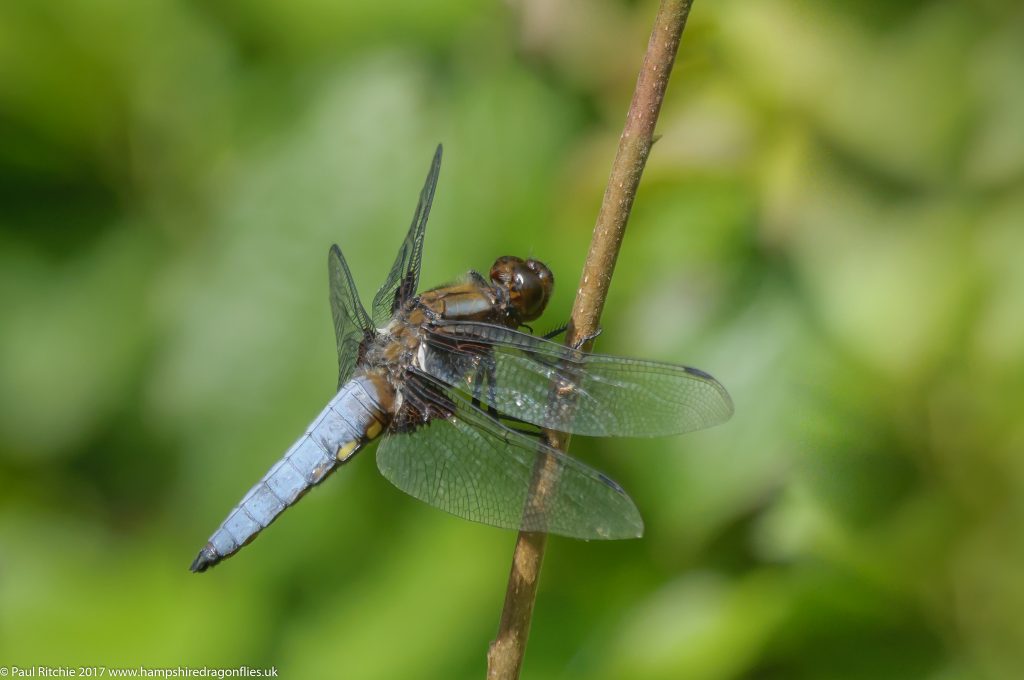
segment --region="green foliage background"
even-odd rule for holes
[[[656,5],[648,0],[473,2],[4,0],[0,13],[0,664],[277,666],[283,678],[481,678],[486,646],[496,629],[514,536],[429,509],[388,486],[365,453],[304,500],[241,554],[201,577],[186,571],[191,558],[230,508],[292,441],[331,395],[336,371],[324,265],[329,244],[341,243],[365,298],[372,297],[407,227],[433,148],[441,140],[447,152],[427,241],[423,283],[436,285],[506,253],[531,254],[549,263],[558,278],[557,296],[539,331],[565,320]],[[711,371],[732,391],[738,413],[728,425],[690,436],[652,441],[574,439],[572,452],[618,479],[633,494],[648,524],[643,540],[604,544],[551,540],[524,675],[533,678],[1011,678],[1024,676],[1024,156],[1024,11],[1011,0],[717,1],[695,5],[607,305],[600,351],[683,362]]]

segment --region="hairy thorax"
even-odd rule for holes
[[[543,310],[551,293],[553,278],[546,266],[535,260],[503,255],[492,267],[489,281],[476,272],[470,272],[462,281],[423,292],[400,308],[388,324],[366,339],[360,349],[359,367],[372,383],[382,407],[382,417],[395,418],[411,427],[448,415],[444,397],[427,381],[410,380],[411,373],[424,371],[427,354],[425,338],[432,325],[448,321],[465,321],[489,323],[515,329],[525,322],[537,318]]]

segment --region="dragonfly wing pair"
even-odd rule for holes
[[[377,452],[377,463],[381,473],[399,489],[431,505],[462,518],[502,528],[542,531],[583,539],[635,538],[643,534],[643,524],[636,506],[619,485],[601,473],[545,444],[541,438],[510,428],[451,389],[444,396],[451,414],[405,430],[401,423],[385,436]],[[530,503],[527,495],[535,475],[537,489],[547,490],[542,503]]]
[[[734,409],[726,390],[710,375],[689,367],[586,353],[540,338],[489,323],[439,323],[426,333],[422,368],[437,391],[443,391],[451,415],[403,433],[400,425],[386,437],[377,454],[380,471],[399,488],[417,498],[460,517],[501,527],[547,532],[583,539],[618,539],[642,536],[643,524],[635,505],[616,482],[585,464],[550,447],[523,424],[584,435],[648,437],[685,432],[724,422]],[[547,491],[541,505],[526,502],[530,486]]]
[[[360,357],[360,347],[366,339],[374,337],[375,327],[383,327],[401,307],[415,295],[418,285],[423,244],[426,226],[439,174],[443,147],[438,145],[416,208],[411,226],[385,281],[374,297],[372,321],[361,303],[350,271],[338,245],[331,245],[328,261],[330,303],[334,325],[339,362],[339,389],[349,380]]]
[[[706,372],[686,366],[583,352],[545,339],[500,326],[470,322],[441,323],[427,337],[426,370],[446,384],[460,388],[497,411],[544,428],[588,436],[655,437],[684,433],[722,423],[733,414],[733,405],[725,388]]]

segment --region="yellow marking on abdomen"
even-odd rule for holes
[[[366,439],[373,439],[377,437],[382,430],[382,426],[380,422],[374,419],[372,423],[366,428]]]
[[[359,442],[357,441],[353,441],[340,445],[335,456],[339,461],[343,462],[353,455],[358,446]]]

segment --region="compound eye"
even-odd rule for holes
[[[543,263],[531,259],[523,263],[517,272],[517,281],[519,285],[519,303],[517,307],[522,321],[530,321],[539,317],[543,312],[550,298],[554,283],[553,276],[550,271]]]
[[[539,317],[547,305],[553,286],[553,277],[549,269],[542,263],[536,260],[526,260],[513,256],[504,256],[496,260],[490,271],[490,277],[494,284],[503,287],[508,291],[510,304],[515,311],[517,319],[521,322],[531,321]]]
[[[523,263],[522,259],[512,256],[502,256],[497,259],[492,266],[489,275],[493,283],[506,287],[511,287],[514,282],[514,278],[517,266]]]

